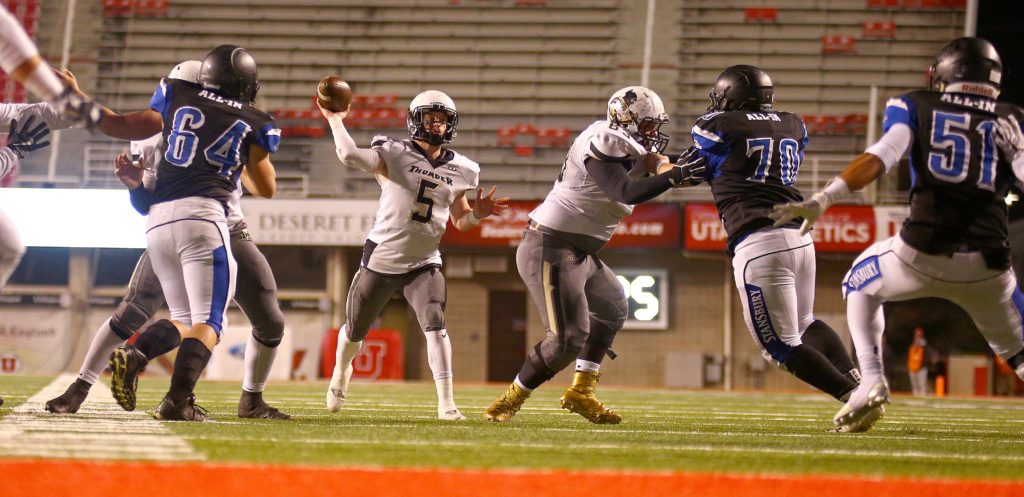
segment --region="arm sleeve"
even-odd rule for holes
[[[166,115],[171,98],[171,93],[172,87],[168,83],[169,80],[165,79],[160,81],[150,100],[149,108],[159,113],[166,122],[170,117]]]
[[[891,125],[880,140],[865,150],[865,152],[874,155],[883,161],[886,172],[890,171],[899,161],[911,145],[913,134],[909,126],[901,123]]]
[[[8,175],[17,165],[19,160],[16,154],[8,147],[2,147],[0,150],[0,179],[1,179]]]
[[[264,124],[260,129],[256,138],[256,143],[268,152],[272,154],[277,152],[281,141],[281,129],[277,127],[275,123],[272,121]]]
[[[36,116],[44,121],[52,131],[67,129],[72,127],[72,123],[61,118],[60,113],[49,103],[42,102],[33,104],[0,104],[0,132],[8,132],[10,123],[12,119],[16,119],[21,123],[30,116]]]
[[[130,201],[134,209],[143,215],[147,215],[151,206],[151,198],[149,190],[147,190],[145,186],[140,186],[134,189],[130,190],[129,189]]]
[[[706,166],[704,176],[706,180],[711,180],[720,175],[722,165],[730,154],[730,147],[722,132],[718,131],[715,121],[708,122],[702,118],[691,130],[691,135],[695,147],[700,150],[700,155],[706,159]]]
[[[585,166],[588,173],[595,181],[601,189],[615,201],[628,204],[639,204],[657,196],[671,188],[672,184],[669,178],[671,172],[640,179],[634,179],[630,178],[620,162],[606,162],[593,158],[588,158],[585,162]]]
[[[330,125],[336,148],[336,152],[341,163],[349,167],[355,167],[366,172],[374,172],[382,162],[380,154],[375,149],[362,149],[357,146],[345,128],[341,118],[337,116],[333,116],[327,119]]]

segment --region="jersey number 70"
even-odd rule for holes
[[[202,111],[196,107],[184,106],[176,110],[173,118],[171,131],[167,138],[167,147],[164,158],[169,164],[184,168],[191,166],[196,154],[199,138],[196,133],[204,124],[206,120]],[[219,174],[230,177],[242,164],[240,150],[244,139],[252,129],[250,125],[240,120],[236,120],[233,125],[224,130],[218,138],[203,151],[206,163],[220,167]]]

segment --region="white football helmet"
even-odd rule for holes
[[[667,134],[660,132],[660,127],[669,121],[665,108],[659,96],[653,91],[647,88],[639,86],[629,86],[616,91],[608,101],[607,113],[608,121],[614,126],[622,128],[650,152],[661,153],[667,146],[669,139]]]
[[[451,143],[457,135],[458,114],[453,100],[444,93],[436,90],[427,90],[417,95],[411,102],[408,109],[407,126],[410,136],[415,140],[422,140],[432,145],[437,145]],[[423,122],[424,113],[431,110],[444,111],[449,117],[444,135],[429,134]]]
[[[198,83],[198,76],[203,62],[196,60],[188,60],[180,63],[174,67],[167,77],[170,79],[176,79],[186,81],[192,83]]]

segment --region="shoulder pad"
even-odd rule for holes
[[[371,140],[371,148],[379,148],[385,145],[388,142],[393,140],[385,135],[375,135]]]
[[[605,127],[596,128],[589,140],[587,154],[605,162],[619,162],[631,160],[637,154],[637,148],[631,144],[633,140],[622,131]]]
[[[708,121],[719,115],[723,114],[725,112],[723,111],[715,111],[704,114],[697,120],[701,121],[700,120]]]

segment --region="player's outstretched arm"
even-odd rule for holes
[[[808,233],[816,221],[827,209],[852,192],[862,190],[893,167],[900,159],[910,145],[913,134],[907,125],[899,124],[890,128],[880,140],[850,162],[847,167],[822,190],[803,202],[780,204],[774,206],[770,215],[776,227],[782,226],[798,218],[804,219],[799,230],[801,234]]]
[[[476,200],[471,208],[466,197],[466,192],[462,192],[455,200],[450,209],[450,216],[453,225],[460,231],[467,231],[473,228],[483,219],[492,215],[498,215],[508,207],[509,197],[493,198],[497,187],[493,185],[485,197],[482,187],[476,189]]]
[[[343,121],[350,110],[334,112],[328,110],[317,102],[319,108],[331,127],[333,137],[336,147],[336,154],[343,165],[357,168],[366,172],[387,178],[387,170],[386,163],[376,150],[358,147],[344,126]]]
[[[259,145],[254,144],[250,146],[249,159],[248,163],[243,171],[243,180],[246,188],[253,194],[265,198],[272,198],[276,192],[276,171],[270,159],[270,153]]]

